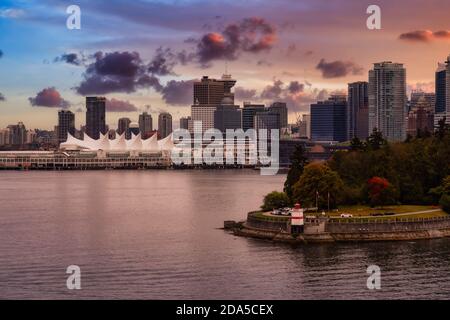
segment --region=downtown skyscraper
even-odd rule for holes
[[[348,139],[350,140],[356,137],[360,139],[366,139],[369,133],[369,126],[368,121],[369,117],[368,110],[368,82],[359,81],[361,82],[348,83],[348,100],[347,121]]]
[[[368,88],[369,102],[369,132],[376,128],[381,131],[384,137],[389,141],[403,141],[406,137],[406,70],[401,63],[384,62],[379,63],[375,63],[373,69],[369,71],[369,84]]]
[[[107,130],[106,129],[105,115],[106,109],[106,97],[86,97],[86,134],[93,139],[99,139],[100,133],[105,134]]]
[[[191,116],[192,120],[188,130],[193,130],[193,121],[202,121],[202,132],[215,127],[214,120],[214,114],[217,108],[218,107],[223,104],[234,104],[234,95],[231,91],[237,80],[232,79],[231,75],[224,74],[221,79],[214,79],[204,76],[201,80],[194,83],[193,93],[194,103],[191,107]]]
[[[172,133],[172,115],[166,112],[162,112],[164,113],[159,114],[158,121],[158,132],[160,136],[161,140],[162,139],[166,137]]]
[[[311,126],[311,139],[314,141],[332,141],[343,142],[347,140],[347,101],[345,95],[332,95],[327,101],[320,101],[310,106]]]
[[[74,136],[75,130],[75,114],[68,110],[60,110],[58,113],[58,118],[57,135],[58,143],[61,143],[66,141],[68,137],[68,133],[69,133]]]

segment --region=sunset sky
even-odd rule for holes
[[[110,0],[106,1],[2,0],[0,4],[0,129],[22,120],[28,128],[52,129],[57,122],[57,109],[68,108],[76,113],[77,127],[85,122],[84,96],[89,95],[103,95],[109,99],[107,122],[112,128],[116,128],[118,117],[129,117],[136,122],[139,112],[147,110],[152,113],[155,127],[158,113],[163,110],[172,113],[176,125],[180,116],[189,116],[192,99],[192,81],[204,75],[219,77],[224,73],[227,61],[229,73],[236,79],[236,102],[248,101],[269,103],[274,100],[287,101],[290,112],[290,122],[294,121],[297,115],[308,111],[310,102],[325,98],[332,92],[346,90],[348,82],[367,80],[367,73],[373,63],[387,60],[406,64],[408,89],[434,90],[434,75],[438,62],[443,62],[450,53],[450,0],[400,0],[396,1],[334,0],[248,0],[244,1],[214,0]],[[382,14],[382,30],[368,30],[366,26],[366,8],[372,4],[380,5]],[[66,8],[73,3],[81,7],[81,30],[66,29]]]

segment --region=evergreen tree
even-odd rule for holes
[[[305,149],[303,145],[297,144],[291,158],[291,166],[288,173],[284,186],[284,191],[291,200],[293,195],[293,186],[299,179],[303,172],[305,165],[309,162],[305,154]]]

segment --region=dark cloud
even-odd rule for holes
[[[207,67],[211,61],[223,59],[228,60],[234,60],[243,52],[257,53],[266,50],[270,50],[275,42],[277,37],[275,28],[262,18],[254,17],[244,19],[240,22],[227,25],[222,32],[213,32],[203,35],[200,39],[196,41],[197,46],[196,55],[199,63]]]
[[[0,58],[4,57],[3,56],[3,52],[4,51],[0,50]]]
[[[139,53],[135,52],[119,52],[105,53],[98,51],[93,56],[94,62],[88,65],[83,76],[84,78],[78,87],[75,88],[78,93],[82,95],[95,94],[103,94],[117,92],[121,92],[130,93],[135,91],[140,88],[152,87],[159,91],[161,88],[158,78],[148,73],[148,68],[141,59]]]
[[[107,99],[106,102],[106,110],[110,112],[131,112],[138,111],[138,108],[133,104],[127,101],[124,101],[112,98],[113,99]]]
[[[247,89],[240,87],[236,87],[234,90],[235,98],[240,101],[250,101],[256,97],[257,95],[257,94],[256,90],[252,89]]]
[[[178,59],[177,55],[172,52],[170,48],[165,48],[159,47],[156,51],[155,55],[151,61],[148,66],[148,70],[151,74],[161,76],[174,75],[173,69],[176,64]],[[184,57],[179,59],[184,59]]]
[[[63,62],[74,65],[78,66],[82,65],[85,60],[85,58],[82,54],[72,53],[65,53],[60,56],[53,59],[54,62]]]
[[[440,30],[442,31],[438,31],[434,32],[434,36],[435,38],[446,39],[450,39],[450,31],[446,30]]]
[[[275,101],[281,101],[286,102],[289,110],[293,112],[303,111],[301,112],[309,111],[310,105],[318,101],[326,100],[328,96],[333,93],[324,89],[310,88],[306,91],[305,85],[297,81],[292,81],[287,84],[280,80],[274,80],[272,84],[267,85],[263,90],[259,96],[255,90],[247,90],[245,91],[255,92],[255,94],[247,99],[270,104]],[[235,94],[238,92],[236,87]]]
[[[68,108],[70,105],[70,103],[62,98],[59,92],[53,87],[49,87],[44,89],[37,93],[36,97],[31,97],[28,99],[31,105],[37,107],[64,108]]]
[[[404,33],[399,36],[399,39],[402,40],[413,42],[430,42],[434,40],[446,40],[450,39],[450,31],[444,30],[437,31],[435,32],[428,30],[417,30],[410,32]]]
[[[281,95],[282,94],[284,90],[283,85],[284,87],[284,83],[280,80],[275,80],[273,84],[269,85],[266,86],[263,90],[261,94],[261,99],[271,100],[275,100],[280,99]]]
[[[320,63],[315,67],[322,72],[322,78],[337,78],[346,76],[350,74],[355,75],[361,75],[363,72],[363,68],[350,61],[341,61],[339,60],[330,62],[326,62],[325,59],[321,59]]]
[[[6,100],[5,96],[1,93],[0,94],[0,101],[6,101]]]
[[[193,103],[193,94],[192,96],[193,89],[193,85],[196,80],[181,80],[179,81],[175,80],[171,80],[160,90],[162,95],[163,100],[168,104],[173,105],[177,105],[184,106],[189,105]]]
[[[297,81],[293,81],[289,84],[288,89],[291,94],[295,94],[303,91],[304,89],[304,84],[302,84]]]

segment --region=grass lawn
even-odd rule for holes
[[[325,214],[329,217],[342,219],[342,222],[357,219],[373,219],[382,220],[418,218],[444,217],[449,215],[443,211],[439,207],[433,206],[407,205],[402,205],[386,206],[382,208],[372,208],[368,206],[356,205],[354,206],[343,206],[336,210]],[[259,211],[254,213],[254,216],[266,221],[285,221],[289,218],[285,216],[273,216],[268,212],[263,212]],[[352,214],[353,218],[340,218],[340,214]],[[313,215],[316,213],[309,212],[305,215]],[[428,211],[430,210],[438,210],[432,212],[421,212],[423,211]],[[392,215],[384,215],[387,213],[394,214]],[[415,212],[420,212],[422,213],[413,213]],[[379,215],[372,215],[377,214]]]
[[[361,216],[367,218],[368,215],[370,218],[381,219],[409,218],[423,218],[438,217],[447,216],[448,214],[443,211],[438,207],[434,206],[406,205],[396,205],[394,206],[386,206],[382,208],[373,208],[366,206],[343,206],[338,209],[338,211],[334,211],[327,214],[328,216],[333,217],[339,217],[342,213],[352,214],[353,218],[357,218]],[[385,213],[404,214],[404,215],[399,216],[395,216],[385,215]],[[418,212],[431,210],[435,210],[439,209],[438,211],[430,212],[426,212],[414,214],[414,212]],[[383,214],[381,215],[373,215],[375,214]],[[412,213],[410,214],[405,214],[406,213]]]

